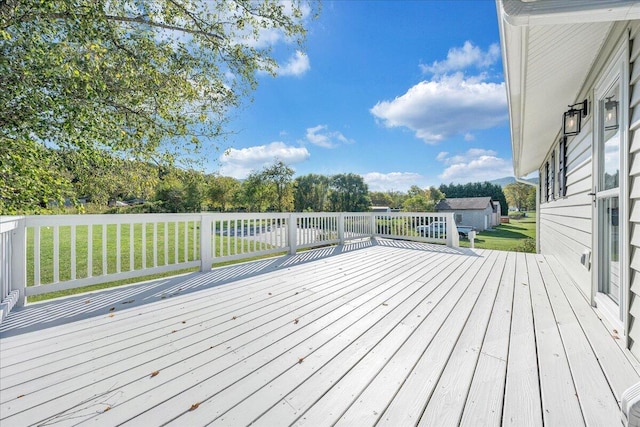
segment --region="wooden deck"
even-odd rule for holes
[[[465,249],[379,239],[250,263],[32,305],[12,313],[0,326],[0,426],[51,425],[216,425],[405,426],[491,425],[620,426],[619,398],[622,392],[640,378],[611,331],[606,328],[555,259],[537,255]]]

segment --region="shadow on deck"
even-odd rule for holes
[[[231,283],[299,265],[375,246],[381,246],[456,255],[478,256],[471,250],[463,248],[451,248],[441,245],[398,240],[380,239],[364,239],[346,244],[300,252],[294,255],[288,255],[215,268],[205,273],[197,272],[137,283],[29,304],[24,307],[14,309],[0,325],[0,337],[7,337],[40,330],[71,322],[109,314],[120,310],[137,307],[165,299]]]

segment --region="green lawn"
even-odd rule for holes
[[[120,268],[123,273],[132,270],[131,251],[133,255],[133,269],[138,270],[143,266],[143,249],[144,247],[146,268],[153,267],[154,241],[156,241],[157,265],[161,266],[195,260],[199,259],[199,231],[193,229],[199,225],[192,221],[185,226],[183,222],[167,224],[166,259],[165,263],[165,223],[158,223],[154,238],[153,224],[146,224],[143,240],[143,224],[133,224],[133,252],[130,244],[130,225],[124,223],[120,228],[120,239],[121,243]],[[63,296],[180,274],[198,270],[191,268],[106,283],[28,297],[33,302]],[[44,286],[54,281],[54,258],[53,254],[54,234],[52,227],[40,227],[40,283]],[[225,236],[216,240],[215,256],[219,257],[269,249],[270,244],[239,238]],[[77,279],[88,277],[89,255],[88,257],[89,226],[77,226],[75,231],[76,253],[76,264],[75,273]],[[71,279],[71,246],[72,239],[70,226],[61,226],[58,233],[59,243],[59,281],[66,281]],[[91,276],[103,275],[103,234],[101,225],[93,225],[91,230],[92,254]],[[116,225],[107,225],[106,230],[106,273],[111,274],[116,272],[118,259],[116,243],[118,234]],[[35,243],[33,227],[27,230],[27,286],[34,286]],[[187,235],[187,250],[185,255],[185,231]],[[195,239],[196,248],[195,254],[193,248]],[[217,263],[217,267],[228,263]],[[242,261],[260,258],[254,257]]]
[[[519,219],[511,219],[509,224],[502,224],[494,228],[493,231],[484,231],[477,234],[475,240],[475,248],[501,250],[506,251],[535,252],[536,225],[535,216],[535,212],[528,212],[526,217]],[[460,246],[465,247],[469,247],[469,241],[465,239],[461,239]]]

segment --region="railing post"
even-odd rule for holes
[[[18,297],[15,306],[20,307],[26,305],[26,261],[27,257],[26,248],[26,218],[21,218],[17,220],[18,226],[12,231],[11,246],[11,258],[10,291],[18,291]]]
[[[288,220],[288,231],[289,255],[295,255],[297,251],[297,217],[295,214],[291,213]]]
[[[446,243],[448,247],[455,247],[455,248],[459,247],[459,237],[457,228],[455,224],[454,213],[446,213]]]
[[[344,246],[345,242],[345,217],[343,212],[340,212],[338,216],[338,232],[339,244]]]
[[[200,258],[201,263],[200,270],[202,272],[207,272],[211,270],[213,262],[212,245],[212,225],[211,216],[203,213],[200,217]]]
[[[371,239],[372,237],[373,239],[376,235],[377,237],[377,228],[376,215],[373,211],[370,215]]]

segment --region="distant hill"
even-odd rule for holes
[[[515,177],[505,177],[503,178],[497,179],[489,181],[491,184],[500,185],[501,187],[505,187],[505,186],[516,182],[516,181]],[[540,181],[538,177],[533,177],[535,178],[524,179],[527,181],[536,184]]]

